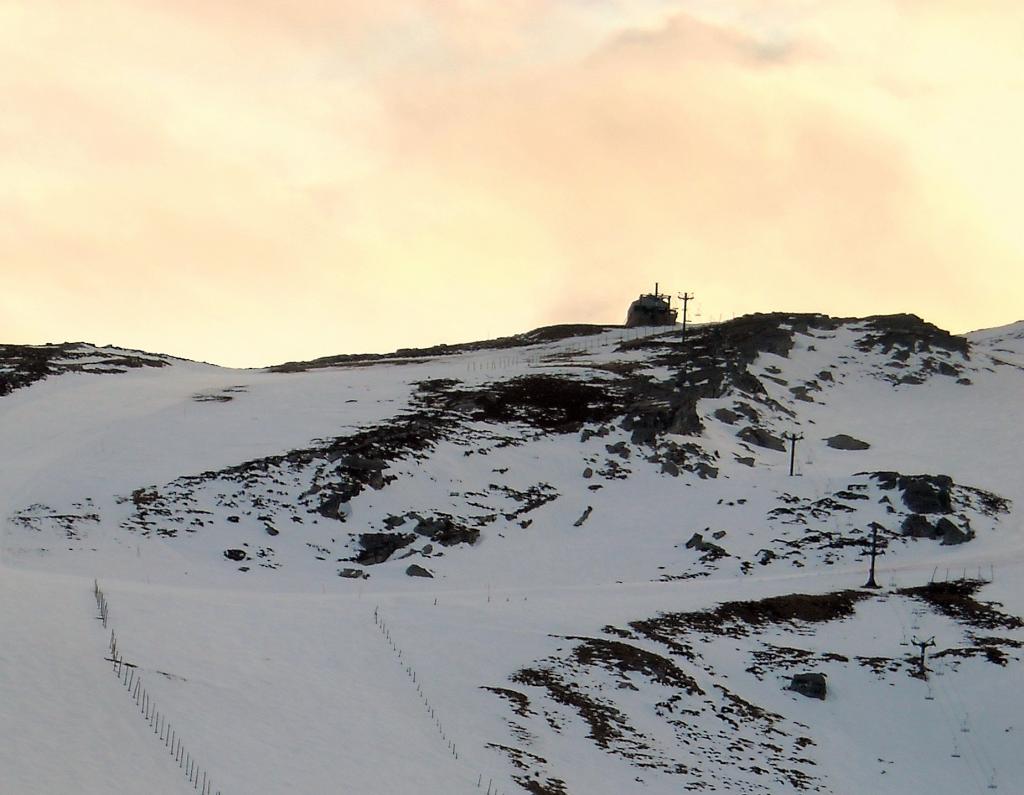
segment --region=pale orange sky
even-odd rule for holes
[[[1024,5],[1015,0],[391,0],[0,0],[0,343],[89,339],[245,367],[314,356],[492,337],[555,322],[621,322],[628,302],[660,280],[664,290],[694,292],[702,320],[773,309],[856,315],[911,311],[954,331],[1007,323],[1023,317],[1024,269]]]

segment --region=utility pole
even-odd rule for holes
[[[791,443],[791,450],[790,463],[789,476],[794,476],[796,443],[804,438],[803,434],[798,435],[792,432],[782,437]]]
[[[916,636],[912,640],[912,645],[916,646],[920,649],[920,654],[918,662],[919,668],[919,673],[922,679],[927,679],[926,656],[926,652],[927,648],[936,646],[934,636],[924,641],[919,640]]]
[[[868,525],[872,530],[871,552],[870,553],[871,560],[868,580],[864,587],[867,588],[878,589],[883,586],[878,585],[875,579],[875,565],[878,552],[877,535],[880,528],[885,529],[876,522],[872,522]]]
[[[694,299],[694,295],[685,292],[682,294],[677,294],[677,298],[683,302],[683,313],[682,336],[685,340],[686,331],[688,302]]]

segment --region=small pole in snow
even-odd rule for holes
[[[782,437],[791,443],[791,449],[789,473],[790,477],[794,476],[795,470],[795,459],[796,443],[804,438],[803,434],[796,434],[792,432]]]
[[[877,539],[878,529],[883,526],[875,522],[871,522],[869,526],[871,527],[872,531],[871,552],[870,553],[871,560],[868,580],[864,587],[867,588],[878,589],[882,587],[876,582],[875,575],[875,570],[876,558],[878,554],[878,546]]]

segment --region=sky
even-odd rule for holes
[[[629,301],[659,282],[665,293],[693,292],[692,308],[704,322],[755,311],[812,311],[848,316],[910,311],[956,332],[1010,323],[1024,317],[1024,3],[1009,0],[503,0],[0,0],[0,343],[90,340],[239,366],[495,337],[560,322],[622,323]]]

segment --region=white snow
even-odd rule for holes
[[[799,763],[822,793],[955,793],[1013,789],[1024,773],[1019,746],[1024,669],[1014,655],[1004,667],[978,656],[935,658],[928,684],[901,671],[877,673],[856,658],[908,658],[910,638],[936,636],[936,650],[969,645],[971,629],[893,590],[964,573],[996,577],[978,598],[1001,600],[1010,615],[1024,612],[1021,447],[1024,347],[1022,325],[974,333],[971,360],[935,354],[962,367],[962,379],[933,373],[920,384],[893,384],[887,375],[921,371],[923,356],[914,355],[896,372],[883,352],[855,348],[864,328],[856,323],[797,335],[789,357],[763,353],[752,366],[778,410],[756,404],[769,431],[804,433],[797,452],[798,477],[788,478],[789,454],[745,445],[713,412],[734,405],[735,393],[699,401],[704,433],[691,439],[716,455],[717,479],[669,475],[619,428],[588,439],[506,423],[499,444],[486,422],[465,421],[461,436],[438,441],[423,458],[401,456],[385,470],[398,480],[352,499],[345,524],[302,510],[300,524],[275,507],[272,538],[257,515],[271,497],[291,506],[310,483],[310,470],[238,485],[217,477],[190,489],[174,510],[202,512],[206,525],[171,536],[127,530],[131,493],[398,421],[415,408],[417,382],[451,378],[476,388],[539,371],[607,385],[625,381],[607,366],[632,363],[654,381],[670,381],[676,371],[652,361],[650,348],[617,351],[623,330],[512,349],[465,352],[399,364],[385,361],[289,374],[231,370],[177,360],[116,375],[73,373],[54,376],[0,398],[0,738],[0,791],[15,793],[185,793],[191,786],[115,675],[91,593],[95,577],[106,594],[120,650],[220,793],[417,793],[524,792],[504,745],[536,756],[525,774],[562,779],[568,793],[678,793],[688,777],[667,770],[674,762],[708,769],[707,792],[798,792],[790,782],[751,770],[772,754],[762,744],[812,738]],[[818,625],[776,624],[742,637],[693,637],[694,663],[635,633],[629,644],[675,660],[707,695],[683,699],[694,731],[730,737],[721,686],[780,717],[781,739],[743,721],[732,752],[721,739],[687,749],[657,707],[674,691],[637,674],[581,666],[580,691],[615,703],[649,742],[650,765],[639,765],[588,737],[591,729],[574,710],[545,701],[542,689],[509,680],[516,671],[571,653],[572,641],[666,612],[707,610],[722,602],[859,588],[866,574],[860,550],[806,548],[784,557],[810,526],[861,539],[886,493],[863,472],[937,473],[1012,500],[1010,513],[991,517],[958,491],[976,538],[960,546],[894,538],[878,567],[884,594],[860,603],[854,617]],[[413,557],[364,568],[369,579],[338,578],[357,532],[380,532],[387,517],[429,511],[480,521],[480,541],[422,553],[427,539],[412,542]],[[788,669],[774,668],[759,677],[746,669],[768,645],[841,656],[812,666],[828,674],[829,699],[818,703],[783,689]],[[853,486],[868,497],[822,518],[789,523],[776,507],[808,505]],[[729,556],[705,566],[686,540],[718,530]],[[508,520],[522,502],[511,493],[547,486],[557,498]],[[834,451],[822,440],[842,432],[871,443],[869,451]],[[531,714],[519,716],[489,686],[528,694]],[[781,556],[744,574],[740,564],[768,546]],[[221,553],[243,545],[252,555],[245,572]],[[409,562],[431,569],[435,579],[406,577]],[[1024,642],[1022,630],[998,629],[981,633]],[[629,472],[624,479],[602,474],[610,460]],[[790,390],[814,382],[808,403]],[[374,622],[381,615],[401,658]],[[630,452],[626,459],[606,450],[621,441]],[[70,535],[56,517],[78,516]]]

